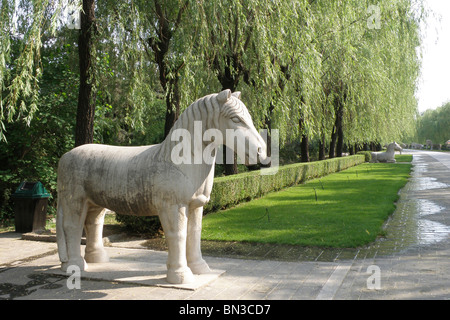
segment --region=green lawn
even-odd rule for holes
[[[398,190],[406,184],[411,168],[411,164],[385,164],[381,163],[373,164],[366,163],[340,172],[274,193],[230,209],[210,214],[204,217],[203,224],[202,239],[207,240],[256,242],[265,243],[292,244],[310,246],[341,247],[357,247],[373,241],[382,233],[382,225],[395,208],[394,202],[398,199]]]
[[[408,154],[402,154],[404,155],[396,154],[395,157],[396,161],[399,162],[411,162],[412,160],[412,155]]]

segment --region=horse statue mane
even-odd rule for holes
[[[201,122],[203,131],[211,129],[216,129],[220,127],[220,118],[223,117],[229,118],[238,117],[244,121],[252,123],[251,117],[246,107],[240,100],[241,94],[240,92],[234,92],[229,96],[229,90],[225,90],[218,94],[211,94],[198,99],[189,106],[180,116],[174,124],[161,146],[159,154],[159,159],[162,160],[171,161],[171,153],[174,146],[179,142],[172,140],[174,131],[181,129],[187,129],[190,133],[194,133],[194,126],[195,122]]]
[[[266,144],[255,128],[248,110],[240,99],[240,93],[224,90],[219,93],[206,96],[195,101],[180,116],[164,141],[157,145],[134,147],[123,147],[93,144],[83,145],[68,152],[61,157],[58,167],[57,232],[58,251],[62,270],[66,271],[69,266],[76,265],[82,270],[87,269],[87,263],[108,262],[108,257],[103,247],[102,236],[104,216],[107,209],[122,214],[143,216],[158,215],[164,231],[168,248],[167,281],[171,283],[187,283],[195,281],[194,274],[210,273],[209,267],[202,257],[200,243],[203,206],[209,201],[214,179],[214,169],[216,150],[222,143],[234,150],[235,137],[229,139],[225,131],[232,130],[244,138],[245,157],[266,159]],[[174,161],[178,156],[176,151],[180,144],[195,146],[182,154],[186,161]],[[83,228],[86,232],[86,246],[84,258],[81,255],[80,244]],[[202,161],[203,151],[208,147],[210,161]],[[215,139],[208,144],[203,138],[212,132]],[[252,149],[258,154],[253,156]],[[200,138],[200,143],[195,139]]]
[[[375,163],[381,162],[394,163],[396,162],[395,157],[395,151],[401,151],[403,150],[401,146],[395,142],[391,142],[387,147],[387,148],[386,152],[371,152],[372,157],[370,162]]]

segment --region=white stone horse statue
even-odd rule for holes
[[[167,281],[171,283],[188,283],[194,281],[194,274],[210,273],[209,267],[202,257],[200,245],[203,207],[209,200],[213,184],[216,150],[220,143],[234,150],[234,138],[227,139],[226,130],[231,129],[244,135],[249,145],[245,152],[246,159],[252,156],[251,150],[255,150],[261,161],[266,158],[266,143],[256,130],[246,107],[240,100],[240,93],[225,90],[217,94],[212,94],[199,99],[189,106],[181,115],[162,144],[137,147],[124,147],[90,144],[78,147],[63,155],[59,162],[58,175],[57,242],[62,271],[66,271],[70,265],[75,265],[86,271],[87,263],[108,262],[108,257],[103,247],[102,236],[105,208],[123,214],[142,216],[159,215],[168,246]],[[193,141],[194,148],[190,154],[183,154],[184,161],[174,160],[174,151],[180,137],[174,137],[175,132],[179,133],[187,130],[190,134],[183,136],[183,143],[190,142],[200,133],[193,134],[195,127],[202,128],[201,137],[206,138],[208,129],[213,129],[222,134],[223,140],[210,138],[208,152],[213,161],[199,161],[198,153],[205,150],[206,142],[200,143]],[[84,259],[81,255],[80,242],[84,226],[86,234],[86,245]]]
[[[396,162],[395,157],[395,151],[403,151],[402,147],[395,142],[391,142],[387,147],[387,148],[386,152],[371,152],[371,154],[372,158],[370,162],[375,163],[381,162],[394,163]]]

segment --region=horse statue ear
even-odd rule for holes
[[[232,95],[233,96],[240,100],[241,94],[241,92],[239,91],[235,91],[237,92],[233,92]]]
[[[217,100],[222,103],[225,103],[231,96],[231,91],[230,89],[226,89],[217,94]]]

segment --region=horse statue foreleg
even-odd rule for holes
[[[187,226],[188,221],[187,216],[187,206],[180,206],[176,204],[167,207],[164,211],[159,214],[159,216],[165,235],[168,248],[167,273],[167,280],[169,283],[180,284],[194,282],[194,277],[192,272],[187,265],[186,252]]]

